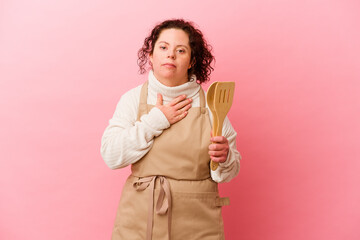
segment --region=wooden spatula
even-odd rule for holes
[[[215,98],[215,89],[218,82],[213,82],[209,87],[207,91],[207,103],[210,110],[212,114],[213,121],[213,126],[212,131],[214,135],[216,131],[215,126],[219,125],[217,123],[218,120],[217,115],[217,114],[215,110],[214,104]]]
[[[235,82],[218,82],[215,87],[213,106],[216,113],[214,116],[217,116],[217,121],[215,121],[216,125],[214,124],[213,130],[215,130],[215,132],[213,132],[214,136],[222,136],[222,129],[224,120],[232,105],[235,86]],[[211,161],[211,168],[212,170],[216,170],[218,166],[218,163],[216,162]],[[209,102],[208,105],[210,106]]]

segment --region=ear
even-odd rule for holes
[[[153,63],[153,57],[151,53],[149,55],[149,59],[151,66]]]

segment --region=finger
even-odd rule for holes
[[[157,96],[157,104],[159,105],[163,105],[163,98],[162,94],[158,93]]]
[[[214,136],[209,139],[213,142],[220,143],[226,143],[229,141],[223,136]]]
[[[171,107],[172,106],[173,106],[182,101],[185,99],[186,99],[186,95],[181,95],[179,96],[174,99],[169,103]]]
[[[210,144],[208,148],[209,150],[214,151],[227,151],[228,147],[229,146],[225,144],[213,143],[214,144]]]
[[[210,156],[211,160],[215,162],[222,163],[226,161],[226,158],[222,157],[214,157]]]
[[[176,111],[176,114],[180,115],[181,114],[186,111],[187,111],[191,108],[191,104],[189,104],[180,109]]]
[[[190,97],[189,99],[185,99],[181,101],[174,105],[174,106],[176,110],[181,109],[191,104],[192,100]]]
[[[176,116],[176,122],[181,120],[186,117],[186,116],[188,112],[186,111],[184,111],[184,112]]]
[[[159,106],[163,105],[163,99],[161,94],[159,92],[157,95],[157,100],[156,105]]]
[[[222,151],[208,151],[208,153],[210,156],[217,157],[225,156],[226,154]]]
[[[210,144],[208,148],[210,151],[219,151],[220,150],[218,146],[218,144]]]

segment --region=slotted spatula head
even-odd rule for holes
[[[215,134],[217,126],[217,116],[214,105],[214,97],[216,85],[219,83],[217,82],[213,82],[209,87],[207,91],[206,97],[208,106],[212,114],[213,121],[213,125],[212,130],[213,134]]]
[[[235,88],[235,82],[218,82],[218,83],[215,88],[214,99],[214,108],[216,113],[217,119],[217,124],[216,131],[214,135],[215,136],[222,136],[222,128],[224,120],[232,105],[234,92]],[[216,162],[211,161],[211,168],[212,170],[216,170],[218,166],[218,163]]]
[[[222,125],[224,120],[232,105],[234,92],[235,84],[234,82],[219,82],[216,86],[214,96],[215,100],[214,101],[214,108],[217,114],[218,118],[218,122],[219,126],[217,131],[216,136],[221,136],[222,132]]]

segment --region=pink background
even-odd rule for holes
[[[236,81],[236,96],[229,117],[238,133],[237,144],[243,157],[239,176],[229,183],[220,185],[221,195],[231,197],[231,206],[223,208],[226,239],[268,240],[360,239],[360,162],[359,92],[360,82],[360,1],[319,0],[305,1],[264,0],[240,1],[199,1],[187,0],[170,3],[166,1],[90,1],[78,0],[46,1],[2,0],[0,4],[0,117],[1,124],[0,197],[0,239],[13,240],[110,239],[113,222],[123,183],[129,172],[129,168],[113,171],[107,168],[100,155],[100,142],[102,134],[115,109],[116,103],[124,92],[142,83],[146,77],[137,73],[137,51],[152,27],[166,18],[181,17],[195,21],[213,47],[217,61],[211,81]]]

